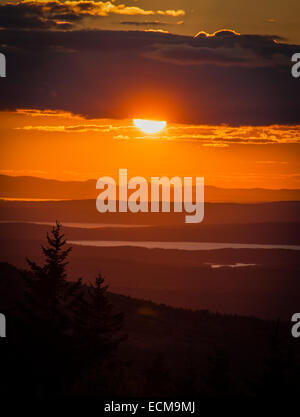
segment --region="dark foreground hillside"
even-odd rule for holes
[[[32,328],[23,319],[20,307],[24,294],[24,281],[19,270],[11,265],[3,263],[0,266],[0,311],[5,313],[7,318],[7,338],[0,338],[1,392],[15,397],[24,395],[38,397],[69,396],[148,396],[153,395],[174,397],[187,396],[292,396],[300,393],[300,359],[299,340],[291,337],[289,323],[279,323],[248,317],[214,314],[204,310],[194,312],[170,307],[114,294],[109,294],[109,300],[113,305],[115,311],[124,313],[124,322],[122,333],[127,334],[111,358],[91,362],[79,355],[84,351],[76,350],[73,357],[74,344],[70,335],[60,340],[53,340],[46,336],[48,331],[47,327],[43,336],[31,334]]]

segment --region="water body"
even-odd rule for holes
[[[248,267],[253,266],[257,266],[257,264],[249,263],[250,264],[244,263],[226,264],[212,264],[208,263],[208,265],[210,265],[212,269],[217,269],[227,267],[233,268]]]
[[[122,247],[126,246],[135,247],[141,247],[151,249],[174,249],[191,251],[225,249],[277,249],[296,250],[300,250],[300,245],[285,245],[263,244],[253,244],[231,243],[196,242],[164,242],[142,241],[124,241],[82,240],[77,240],[75,241],[68,241],[69,244],[75,245],[99,247]]]

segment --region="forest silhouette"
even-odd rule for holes
[[[8,396],[46,398],[69,397],[134,397],[157,396],[169,397],[272,396],[292,396],[300,393],[300,357],[295,340],[288,336],[290,324],[261,320],[251,317],[243,317],[210,313],[206,310],[192,311],[169,307],[110,293],[103,276],[99,273],[90,285],[68,276],[66,270],[72,248],[67,243],[60,222],[56,223],[41,249],[45,259],[42,266],[28,259],[28,270],[20,270],[6,263],[0,264],[0,306],[7,319],[7,338],[0,338],[1,354],[1,392]]]

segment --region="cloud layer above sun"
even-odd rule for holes
[[[298,104],[300,92],[300,81],[291,77],[291,56],[299,47],[284,43],[269,36],[249,35],[240,35],[230,31],[220,31],[212,36],[202,34],[196,37],[139,31],[112,31],[90,30],[63,31],[43,30],[21,30],[6,29],[1,31],[2,48],[7,58],[7,78],[1,80],[0,109],[30,108],[60,110],[82,115],[88,118],[137,118],[166,120],[174,122],[216,124],[259,124],[300,123]]]
[[[71,0],[23,0],[25,1],[0,2],[1,51],[7,56],[7,78],[1,80],[0,110],[24,108],[59,110],[82,115],[87,118],[114,118],[119,119],[134,118],[157,119],[180,123],[205,124],[259,125],[288,123],[299,124],[298,98],[300,93],[300,83],[291,76],[291,56],[299,50],[300,46],[288,44],[277,35],[253,35],[241,34],[234,30],[217,30],[210,34],[198,26],[197,35],[192,36],[164,33],[172,27],[185,25],[185,20],[190,18],[191,10],[180,7],[183,3],[179,1],[173,9],[169,0],[162,3],[143,1],[134,2],[129,0],[123,3],[115,1]],[[120,19],[112,22],[112,29],[115,23],[139,29],[130,31],[110,30],[100,30],[102,24],[107,18]]]

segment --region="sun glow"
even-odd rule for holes
[[[161,131],[165,128],[167,124],[166,121],[157,121],[141,119],[133,119],[133,124],[143,132],[147,134],[153,134],[157,133]]]

